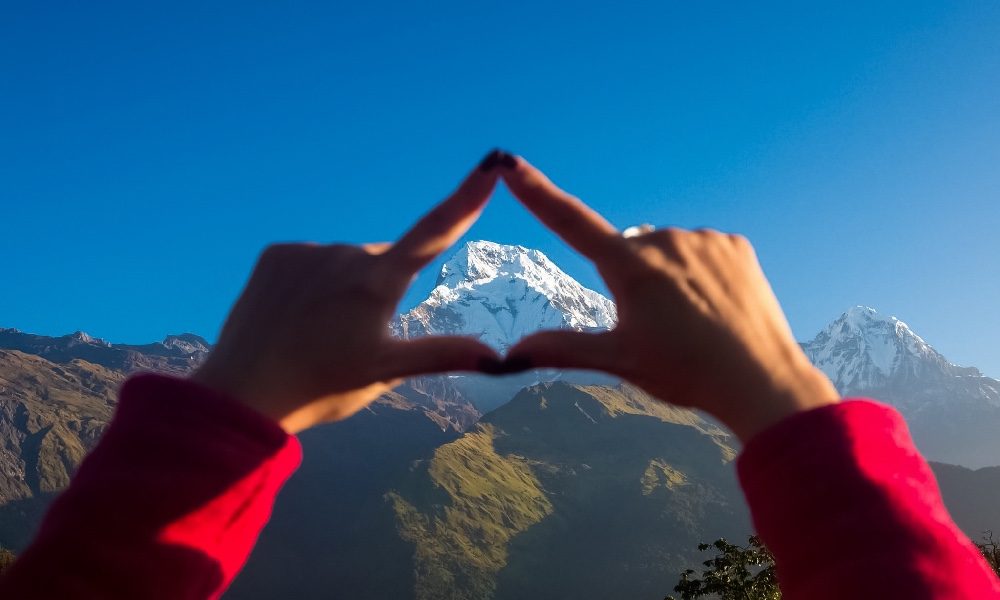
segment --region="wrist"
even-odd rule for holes
[[[730,415],[715,415],[731,429],[744,445],[757,435],[793,415],[839,402],[840,396],[836,389],[827,377],[818,369],[807,363],[790,370],[786,373],[774,378],[769,385],[759,386],[758,391],[745,394],[745,398],[736,401]]]
[[[285,415],[281,412],[275,411],[271,403],[260,401],[259,394],[247,388],[245,378],[234,376],[230,371],[210,357],[193,373],[188,377],[191,381],[224,395],[281,426],[287,433],[294,434],[284,421]]]

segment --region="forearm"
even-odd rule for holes
[[[867,401],[849,401],[794,415],[751,440],[738,462],[739,475],[760,536],[775,555],[780,584],[785,598],[981,598],[1000,597],[998,582],[970,541],[958,530],[945,509],[931,471],[915,448],[899,413],[885,406]]]
[[[270,512],[276,492],[300,462],[300,451],[297,441],[259,415],[207,389],[182,380],[153,376],[139,376],[126,383],[116,416],[99,445],[83,463],[69,488],[54,502],[34,542],[0,583],[0,595],[23,598],[202,598],[219,596],[242,566]]]

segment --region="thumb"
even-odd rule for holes
[[[478,371],[500,363],[501,359],[495,350],[471,337],[455,336],[429,336],[412,340],[392,342],[381,369],[385,375],[385,379],[392,379],[452,371]]]
[[[558,368],[575,368],[613,372],[619,354],[615,337],[612,332],[588,333],[566,330],[542,331],[524,338],[512,347],[507,354],[507,363],[522,369],[543,367]]]

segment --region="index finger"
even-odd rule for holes
[[[438,255],[457,241],[471,226],[481,213],[495,186],[498,178],[495,168],[476,167],[453,193],[423,217],[391,248],[385,254],[388,259],[409,274],[414,273],[426,265]]]
[[[522,158],[518,156],[516,167],[502,170],[502,175],[511,192],[544,224],[582,254],[597,263],[606,259],[622,246],[621,238],[616,228],[598,213],[577,198],[559,188],[540,171]]]

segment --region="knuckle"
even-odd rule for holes
[[[363,263],[355,274],[350,280],[349,287],[354,295],[372,301],[384,301],[392,296],[394,288],[392,283],[393,279],[386,272],[384,262],[375,260],[363,261]]]
[[[334,243],[332,244],[328,244],[325,248],[326,253],[333,258],[342,258],[356,253],[360,250],[356,247],[348,244],[338,243]]]
[[[262,265],[268,265],[282,261],[286,258],[293,252],[293,248],[298,244],[282,243],[277,243],[266,246],[259,256],[258,263]]]
[[[364,297],[375,300],[384,300],[390,296],[389,287],[384,279],[370,275],[360,279],[356,286],[359,293]]]
[[[668,227],[666,228],[657,230],[653,232],[654,239],[665,242],[672,243],[676,243],[680,241],[690,233],[683,229],[676,227]]]
[[[645,264],[621,274],[617,277],[616,287],[622,295],[626,297],[637,298],[645,296],[648,291],[662,285],[663,281],[670,278],[666,271],[651,264]]]
[[[320,246],[313,242],[284,242],[271,244],[265,247],[261,254],[261,258],[276,259],[283,259],[294,256],[299,256]]]
[[[347,244],[342,244],[338,243],[328,245],[323,248],[323,256],[331,271],[338,273],[351,272],[354,268],[355,263],[358,263],[359,268],[363,268],[364,259],[373,257],[360,247]]]
[[[744,250],[752,250],[752,245],[748,238],[741,234],[728,234],[727,236],[732,245],[739,249]]]
[[[682,247],[691,233],[675,227],[670,227],[661,230],[657,230],[648,235],[647,239],[657,248],[671,256],[678,256]]]

